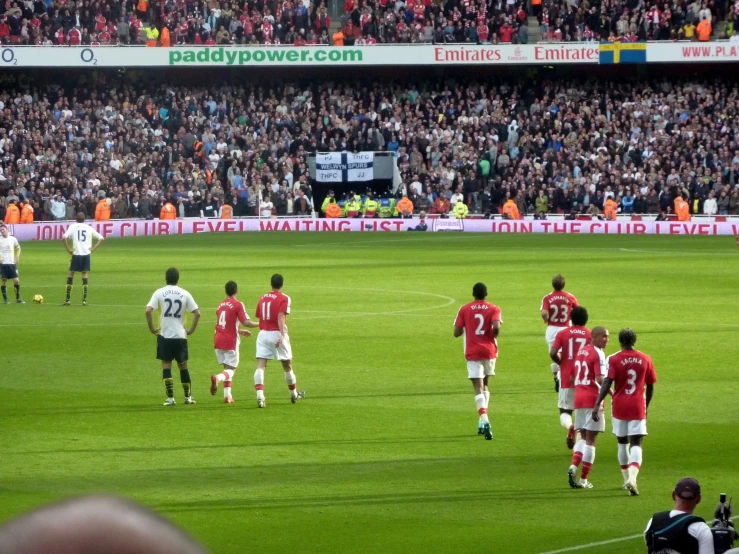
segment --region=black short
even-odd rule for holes
[[[0,267],[1,276],[3,280],[7,280],[14,279],[18,278],[17,268],[15,264],[2,264]]]
[[[71,261],[69,270],[73,272],[90,272],[90,255],[73,255]]]
[[[166,362],[171,362],[174,360],[178,363],[183,363],[188,361],[188,344],[186,339],[172,338],[165,338],[158,334],[157,339],[157,359]]]

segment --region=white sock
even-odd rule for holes
[[[484,423],[488,423],[489,421],[487,413],[486,403],[484,394],[480,394],[475,396],[475,401],[478,412],[480,416],[480,421]]]
[[[264,369],[256,369],[254,376],[254,380],[257,397],[258,400],[264,400],[263,384],[264,384]]]
[[[585,445],[583,452],[583,462],[593,464],[595,457],[595,446]]]
[[[563,427],[567,430],[569,431],[569,430],[572,425],[572,418],[571,414],[565,413],[561,413],[560,416],[560,422]]]
[[[223,389],[224,391],[224,398],[230,398],[231,396],[231,381],[226,381],[225,380]]]
[[[217,377],[218,382],[227,381],[233,380],[232,379],[234,374],[234,370],[228,369],[224,369],[222,373],[218,374]]]
[[[485,397],[485,408],[487,409],[489,404],[490,392],[488,391],[484,391],[483,393]]]
[[[553,362],[551,364],[551,368],[552,372],[554,375],[556,377],[560,369],[559,365]]]
[[[291,397],[294,398],[297,396],[296,385],[296,376],[292,370],[285,373],[285,381],[289,388]]]
[[[628,480],[629,474],[628,476],[629,453],[628,444],[624,444],[618,443],[618,460],[624,480],[624,482]]]
[[[642,447],[638,446],[632,446],[630,450],[629,460],[628,475],[630,480],[635,481],[639,472],[643,457]]]

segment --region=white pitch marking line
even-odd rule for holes
[[[633,535],[604,541],[590,543],[556,550],[552,551],[548,551],[540,554],[558,554],[562,553],[569,552],[591,548],[635,539],[640,537],[644,538],[642,534]]]

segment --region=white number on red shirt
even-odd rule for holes
[[[485,335],[485,330],[483,329],[484,323],[484,319],[483,315],[479,314],[475,314],[474,316],[478,323],[477,329],[475,331],[475,335],[476,335],[480,336]]]
[[[574,359],[579,351],[586,346],[587,340],[583,338],[579,338],[575,339],[570,337],[569,342],[569,359]],[[577,349],[573,350],[574,343],[577,343]]]
[[[635,370],[629,369],[627,372],[627,381],[628,387],[624,391],[625,394],[630,395],[634,393],[636,389],[636,384],[637,374]]]
[[[262,315],[261,319],[264,320],[270,320],[271,318],[271,303],[273,302],[267,302],[262,304]]]
[[[223,312],[222,310],[219,316],[218,324],[224,331],[226,328],[227,323],[226,320],[226,314],[225,309]]]
[[[566,323],[567,321],[568,311],[566,306],[550,305],[550,316],[549,321],[552,323]]]
[[[589,368],[586,362],[577,360],[575,363],[576,373],[575,385],[581,385],[588,386],[592,383],[589,378]]]

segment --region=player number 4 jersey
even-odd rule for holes
[[[93,241],[93,237],[98,240],[103,239],[103,236],[96,231],[93,227],[83,223],[75,223],[70,225],[66,232],[64,233],[63,238],[67,239],[71,237],[73,242],[73,255],[90,255]]]
[[[594,409],[600,388],[596,379],[599,375],[605,378],[608,372],[605,355],[601,349],[591,344],[589,344],[577,352],[574,364],[575,384],[575,396],[574,405],[575,409]]]
[[[220,303],[216,311],[216,320],[214,342],[214,348],[221,350],[237,350],[240,342],[240,337],[238,332],[240,324],[246,322],[249,318],[242,303],[232,298],[228,298]]]
[[[647,355],[637,350],[623,350],[608,357],[608,377],[614,381],[614,390],[612,404],[612,417],[622,420],[641,420],[646,419],[646,403],[644,393],[645,385],[657,383],[656,373],[651,358]]]
[[[574,295],[564,291],[554,291],[545,296],[542,301],[541,310],[545,310],[549,313],[548,325],[558,327],[566,327],[570,325],[570,316],[572,309],[579,305]]]
[[[493,323],[497,321],[502,323],[501,311],[499,307],[486,301],[473,301],[461,307],[457,315],[454,326],[464,329],[464,351],[466,359],[472,361],[489,360],[496,359],[498,355],[497,341],[493,335]]]
[[[291,298],[279,291],[273,291],[262,296],[259,301],[256,308],[256,316],[259,320],[260,324],[259,326],[260,330],[269,331],[279,331],[278,321],[278,317],[280,313],[290,314]]]
[[[560,363],[561,379],[561,388],[573,388],[575,379],[575,360],[579,351],[591,342],[591,331],[584,327],[576,326],[565,328],[558,333],[552,345],[552,349],[556,351],[560,351],[561,365]]]

